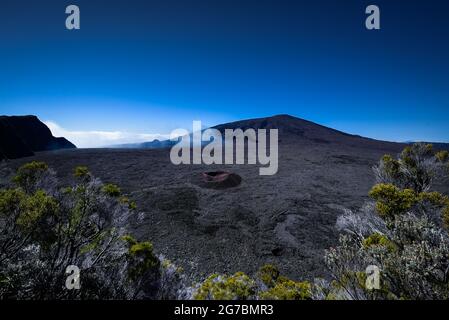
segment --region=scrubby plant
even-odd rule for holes
[[[415,204],[417,200],[417,196],[413,190],[409,189],[400,190],[400,189],[391,184],[378,184],[373,187],[369,193],[369,194],[376,202],[376,207],[377,211],[382,218],[390,220],[394,219],[396,215],[402,214],[406,212]]]
[[[161,262],[160,265],[160,274],[159,287],[157,292],[158,294],[157,298],[165,300],[184,299],[192,299],[194,290],[189,284],[189,280],[183,272],[182,268],[177,266],[165,257],[161,255],[158,257]]]
[[[388,249],[389,251],[393,251],[396,250],[396,245],[384,235],[382,235],[378,233],[373,233],[373,234],[363,240],[362,245],[364,249],[368,249],[374,247],[384,247]]]
[[[257,274],[258,278],[263,282],[263,284],[270,288],[275,286],[278,279],[279,279],[280,273],[279,269],[275,266],[271,264],[266,264],[260,268]]]
[[[14,178],[14,182],[16,183],[27,192],[30,192],[32,188],[36,185],[37,182],[41,177],[48,169],[48,165],[46,163],[33,161],[22,166],[17,170],[17,174]]]
[[[194,299],[199,300],[246,300],[255,298],[256,290],[256,284],[254,280],[242,272],[238,272],[230,276],[215,274],[213,274],[206,279],[197,290],[194,295]]]
[[[391,183],[399,181],[402,179],[401,172],[401,165],[400,161],[395,159],[391,155],[386,154],[382,158],[377,167],[375,167],[375,171],[377,175],[377,180],[381,183],[391,184]]]
[[[50,169],[46,163],[42,162],[33,161],[25,164],[18,169],[16,174],[13,178],[13,182],[17,185],[16,186],[28,193],[32,193],[40,189],[44,189],[50,194],[54,194],[57,185],[54,171]]]
[[[121,191],[119,187],[117,185],[113,184],[106,184],[102,187],[102,191],[106,194],[111,197],[118,197],[121,195]]]
[[[130,210],[135,210],[137,209],[137,205],[135,201],[130,200],[129,198],[125,196],[121,196],[119,200],[121,203],[127,205]]]
[[[118,197],[119,187],[111,185],[104,185],[92,176],[86,167],[77,167],[74,172],[75,183],[71,187],[58,188],[54,173],[45,163],[33,162],[19,168],[11,186],[0,190],[0,299],[131,299],[160,298],[167,293],[161,294],[162,284],[165,292],[169,292],[166,272],[161,268],[160,260],[155,254],[151,243],[145,241],[139,242],[129,235],[128,225],[139,217],[137,210],[130,210],[130,203],[121,201]],[[81,273],[81,290],[68,290],[65,286],[66,268],[71,265],[77,266]],[[184,283],[175,282],[179,279],[172,277],[170,284],[176,286],[180,292]]]
[[[449,299],[449,234],[443,227],[449,224],[449,200],[447,196],[431,190],[433,181],[444,178],[444,171],[440,170],[440,163],[446,161],[445,152],[435,154],[431,145],[423,144],[416,144],[405,148],[397,160],[387,156],[383,157],[380,162],[374,169],[379,183],[372,188],[370,195],[374,202],[368,202],[358,214],[348,211],[337,220],[337,226],[343,233],[337,246],[326,251],[325,260],[333,280],[327,289],[326,298],[339,299]],[[375,265],[380,271],[380,287],[373,289],[366,285],[367,274],[366,267]]]
[[[259,298],[266,300],[310,300],[312,297],[312,285],[308,282],[297,282],[282,276],[278,278],[273,287],[271,287],[267,290],[259,293]]]
[[[85,166],[77,166],[74,170],[74,175],[75,177],[82,178],[90,176],[90,173],[87,167]]]
[[[449,161],[449,152],[447,150],[444,150],[437,152],[435,155],[438,160],[443,163],[444,163]]]
[[[130,279],[134,281],[140,278],[149,271],[154,270],[159,267],[159,260],[155,255],[153,251],[153,245],[149,242],[139,242],[129,235],[123,237],[123,240],[126,241],[129,247],[127,257],[130,262],[130,266],[128,268],[128,275]]]
[[[446,206],[443,210],[442,212],[443,224],[446,229],[449,229],[449,206]]]
[[[448,161],[447,151],[443,151],[435,152],[431,144],[421,143],[417,143],[406,147],[396,159],[389,155],[385,155],[374,168],[375,175],[378,183],[389,184],[393,184],[401,189],[411,189],[418,193],[429,190],[435,178],[441,178],[441,175],[447,173],[445,166]]]
[[[297,282],[281,275],[277,267],[273,265],[269,264],[261,267],[257,273],[255,280],[242,272],[238,272],[231,276],[215,274],[210,276],[195,289],[193,298],[199,300],[245,300],[252,299],[275,300],[308,300],[312,298],[312,291],[313,285],[308,282]]]

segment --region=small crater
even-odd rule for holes
[[[242,179],[239,175],[225,171],[211,171],[207,172],[203,172],[201,175],[201,182],[200,186],[204,188],[219,189],[225,189],[232,188],[237,186],[241,184]]]
[[[276,248],[272,250],[271,251],[274,256],[281,256],[284,251],[284,249],[279,247],[277,248]]]

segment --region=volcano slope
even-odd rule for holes
[[[373,140],[347,134],[290,116],[281,116],[243,121],[217,126],[217,129],[231,128],[279,129],[279,170],[275,176],[259,176],[259,165],[172,165],[169,158],[169,149],[84,149],[43,152],[31,157],[10,161],[6,165],[13,169],[32,160],[44,161],[57,171],[62,183],[69,183],[74,166],[87,165],[91,172],[104,182],[117,184],[137,202],[139,208],[144,214],[143,222],[131,228],[138,238],[152,240],[157,251],[183,268],[187,274],[198,280],[213,272],[227,273],[242,271],[251,274],[266,262],[277,265],[284,274],[295,279],[311,279],[318,276],[327,276],[323,261],[323,251],[336,243],[338,235],[335,225],[337,217],[347,208],[357,210],[367,198],[367,193],[375,182],[371,167],[386,153],[396,155],[405,145]],[[224,171],[241,176],[241,182],[233,188],[217,189],[204,187],[201,182],[203,172]],[[449,185],[438,186],[444,192],[449,192]]]

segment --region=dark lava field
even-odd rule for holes
[[[385,152],[396,156],[405,145],[378,141],[350,135],[303,120],[287,116],[277,116],[269,118],[250,120],[223,125],[216,128],[279,128],[279,170],[275,176],[259,176],[259,165],[174,165],[170,162],[169,149],[78,149],[53,151],[38,153],[34,156],[8,162],[4,165],[14,169],[26,162],[34,160],[45,161],[55,170],[63,183],[69,183],[74,167],[81,165],[88,166],[92,174],[106,183],[115,183],[138,204],[139,211],[144,213],[143,222],[131,227],[138,238],[152,241],[157,251],[183,268],[187,274],[199,279],[213,272],[228,273],[242,271],[252,274],[265,263],[275,263],[285,275],[297,279],[311,279],[318,276],[327,276],[323,261],[324,250],[335,244],[339,236],[334,224],[344,208],[357,210],[367,198],[367,193],[375,182],[372,167]],[[201,183],[202,173],[214,170],[228,171],[241,177],[240,185],[225,189],[211,189]],[[439,186],[447,193],[449,186]]]

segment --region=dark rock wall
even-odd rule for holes
[[[44,151],[62,149],[76,148],[76,146],[66,139],[54,137],[48,127],[35,116],[0,116],[0,159],[14,159],[33,155],[35,151]]]

